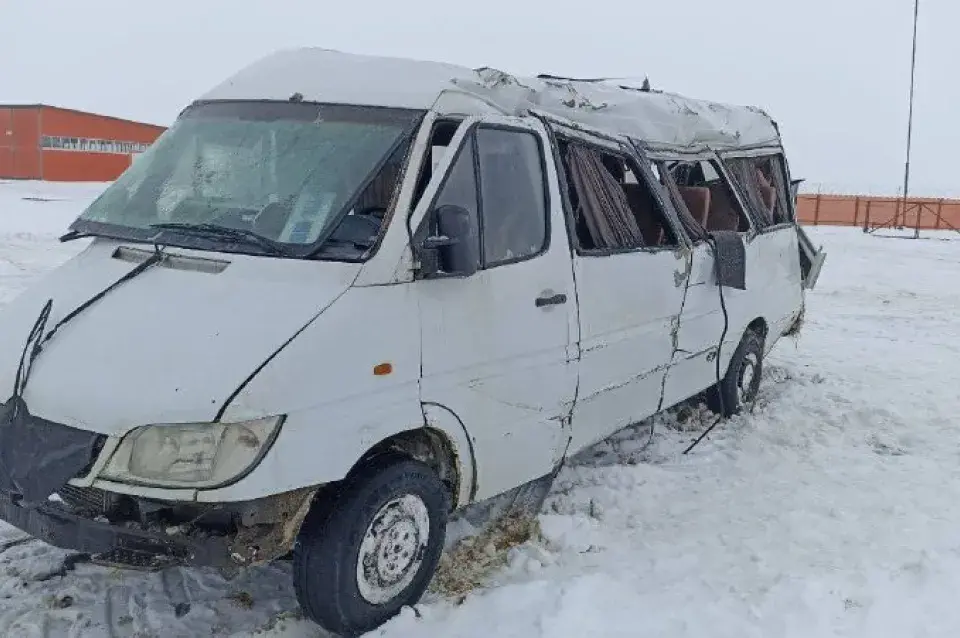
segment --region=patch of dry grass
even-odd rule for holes
[[[510,514],[495,521],[480,533],[460,540],[448,551],[442,555],[439,566],[429,589],[433,593],[462,602],[467,594],[483,585],[492,572],[506,564],[507,556],[510,549],[522,545],[531,539],[540,537],[539,519],[535,516],[516,514]]]

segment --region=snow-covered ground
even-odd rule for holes
[[[777,638],[959,636],[960,624],[960,478],[960,237],[911,241],[866,236],[856,229],[811,229],[811,235],[830,253],[817,289],[810,296],[805,328],[798,341],[783,340],[768,361],[761,397],[753,413],[725,423],[688,457],[679,454],[701,426],[696,415],[681,425],[675,415],[659,418],[648,448],[649,428],[638,427],[600,446],[562,471],[541,517],[542,538],[512,551],[507,565],[461,602],[430,598],[374,633],[388,638],[627,637]],[[71,554],[23,538],[19,531],[0,526],[0,553],[0,636],[190,636],[223,635],[299,638],[321,634],[298,616],[285,566],[256,569],[228,582],[209,571],[178,569],[152,574],[105,569],[69,559]],[[99,187],[0,182],[0,303],[82,248],[83,241],[59,245],[55,239]]]

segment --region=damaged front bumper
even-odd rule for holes
[[[0,519],[53,546],[89,554],[94,561],[140,568],[152,569],[177,564],[215,567],[227,571],[273,560],[290,552],[318,488],[303,488],[247,502],[201,503],[190,501],[166,501],[128,495],[73,484],[95,475],[96,461],[107,441],[104,435],[66,426],[32,415],[21,397],[15,396],[0,405]]]
[[[62,501],[50,501],[37,505],[22,505],[20,497],[0,492],[0,519],[53,546],[91,555],[92,561],[128,567],[152,570],[178,565],[213,567],[227,572],[279,558],[291,551],[300,526],[313,500],[316,489],[303,489],[245,503],[213,505],[195,521],[178,524],[165,524],[161,519],[148,523],[135,520],[111,520],[91,512],[78,512]],[[179,507],[193,507],[195,504],[152,504],[160,511],[176,512]],[[204,524],[207,512],[218,519],[216,524]]]
[[[84,517],[70,512],[58,503],[29,507],[22,506],[9,495],[0,493],[0,518],[30,535],[55,547],[77,551],[112,562],[140,568],[159,568],[176,564],[205,565],[224,568],[233,565],[225,538],[212,538],[196,540],[162,534],[158,531],[151,532]]]

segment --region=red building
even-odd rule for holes
[[[130,164],[134,156],[144,151],[164,131],[164,127],[52,106],[37,104],[33,105],[0,105],[0,178],[57,181],[89,181],[102,182],[115,180]]]

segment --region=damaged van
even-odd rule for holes
[[[554,475],[566,458],[659,411],[702,393],[718,413],[732,415],[756,397],[765,355],[797,325],[824,259],[798,226],[790,172],[777,126],[762,110],[708,102],[604,80],[514,76],[499,71],[309,49],[279,52],[242,70],[188,106],[156,143],[76,219],[62,240],[92,238],[82,251],[0,311],[0,384],[5,392],[0,410],[0,518],[54,545],[81,551],[103,561],[153,569],[182,563],[232,569],[279,559],[292,560],[295,591],[307,616],[332,631],[351,636],[376,627],[422,596],[439,562],[451,513]]]

